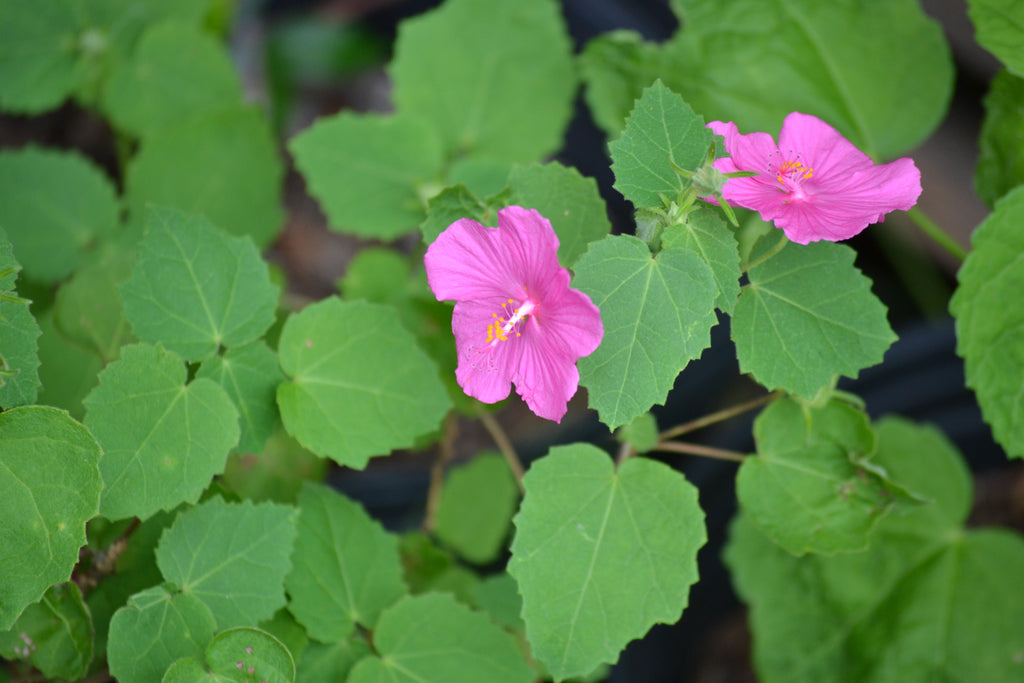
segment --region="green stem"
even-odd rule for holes
[[[744,272],[747,272],[756,266],[768,260],[784,248],[789,241],[784,234],[782,235],[778,242],[768,251],[752,262],[747,264],[743,269]]]
[[[919,209],[914,207],[907,212],[908,217],[927,235],[935,242],[949,253],[962,262],[967,256],[967,251],[937,224]]]
[[[777,391],[752,400],[723,409],[669,429],[662,432],[658,437],[661,442],[725,420],[761,406],[783,396],[782,392]]]
[[[707,457],[735,462],[743,462],[747,457],[745,454],[734,451],[691,443],[671,441],[660,443],[652,450],[655,451],[677,453]]]

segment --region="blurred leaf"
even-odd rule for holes
[[[97,376],[104,364],[99,356],[68,340],[54,325],[51,310],[39,317],[39,322],[42,333],[38,340],[40,365],[39,372],[40,388],[36,402],[67,410],[75,420],[82,420],[85,412],[83,400],[97,383]]]
[[[322,481],[326,475],[328,462],[303,448],[279,425],[269,438],[263,451],[257,455],[252,453],[238,454],[229,458],[222,478],[226,485],[240,496],[257,502],[265,500],[287,503],[294,503],[303,484],[307,481]]]
[[[483,0],[450,0],[440,7],[401,23],[389,72],[394,82],[393,99],[399,111],[421,116],[440,133],[445,154],[453,158],[471,155],[531,163],[555,151],[561,146],[563,133],[571,115],[576,85],[571,44],[557,3],[550,0],[525,0],[497,4]],[[501,30],[480,30],[486,26]]]
[[[93,656],[93,637],[92,622],[78,586],[73,583],[60,583],[49,588],[40,601],[27,607],[9,631],[0,632],[0,656],[8,660],[24,659],[46,676],[53,678],[76,679],[84,677]]]
[[[41,406],[28,406],[0,412],[0,520],[0,547],[5,549],[0,558],[0,629],[10,628],[25,607],[39,600],[51,585],[68,580],[78,559],[79,550],[86,542],[85,523],[98,513],[102,482],[99,469],[100,446],[87,429],[59,409]]]
[[[486,681],[490,683],[529,683],[534,680],[532,672],[508,635],[481,613],[474,612],[447,595],[429,594],[415,597],[406,597],[385,611],[374,631],[374,648],[380,657],[367,657],[354,666],[347,683],[450,683],[454,681]]]
[[[459,184],[446,188],[429,200],[426,218],[420,226],[425,244],[430,244],[448,227],[457,220],[463,218],[469,218],[486,225],[490,216],[490,208],[478,198],[464,184]],[[497,220],[495,214],[492,220]]]
[[[406,593],[402,579],[396,538],[387,532],[356,503],[323,486],[307,483],[299,497],[299,519],[291,570],[285,581],[290,598],[289,609],[314,639],[327,643],[343,640],[354,632],[357,624],[373,629],[381,610],[392,604]]]
[[[250,235],[258,248],[268,247],[280,231],[284,218],[281,206],[283,168],[276,143],[262,114],[257,109],[237,107],[190,119],[152,131],[142,142],[136,155],[128,165],[125,181],[125,200],[131,220],[140,225],[145,218],[148,204],[174,207],[185,212],[204,215],[212,223],[234,235]]]
[[[460,564],[452,554],[434,544],[426,534],[416,531],[402,534],[399,544],[404,579],[409,588],[409,592],[414,595],[426,593],[449,593],[462,603],[469,605],[473,604],[472,593],[479,581],[477,574]]]
[[[71,274],[79,265],[86,250],[97,242],[111,235],[118,224],[119,207],[113,184],[94,163],[77,153],[45,149],[28,146],[20,149],[0,151],[0,226],[7,232],[16,256],[28,275],[47,284],[57,282]]]
[[[692,359],[697,358],[710,342],[709,330],[717,321],[714,311],[716,288],[711,271],[699,257],[686,251],[667,248],[654,257],[644,242],[632,236],[611,236],[592,243],[576,265],[573,286],[586,293],[600,310],[604,331],[603,341],[595,352],[579,361],[580,381],[588,390],[590,406],[598,410],[601,421],[611,428],[628,423],[657,403],[663,403],[677,376]]]
[[[221,346],[242,346],[260,337],[273,324],[279,289],[271,283],[267,267],[249,238],[229,236],[200,215],[190,215],[174,209],[150,207],[146,215],[146,232],[130,279],[120,288],[126,314],[137,337],[149,343],[159,343],[190,361],[204,360],[214,355]]]
[[[186,385],[186,367],[178,356],[161,348],[141,344],[122,347],[120,360],[111,363],[99,375],[99,385],[85,398],[86,414],[85,423],[104,449],[100,465],[105,485],[101,502],[101,514],[112,520],[135,516],[145,519],[159,510],[169,510],[184,502],[194,503],[216,473],[222,472],[229,451],[238,441],[237,412],[224,390],[210,379],[196,379]]]
[[[271,503],[253,504],[249,501],[233,505],[216,496],[178,515],[171,527],[164,532],[156,551],[156,561],[165,579],[206,604],[220,627],[254,625],[285,605],[284,578],[290,568],[290,559],[296,531],[296,511],[293,507]]]
[[[646,453],[659,443],[659,434],[658,427],[655,417],[649,412],[638,416],[630,423],[622,426],[616,433],[616,437],[621,441],[629,444],[637,453]]]
[[[507,463],[499,454],[484,454],[475,458],[468,464],[451,470],[445,479],[438,504],[436,522],[436,534],[441,541],[469,561],[478,564],[485,564],[495,559],[502,548],[519,498],[518,488]]]
[[[588,673],[603,662],[614,663],[628,642],[643,635],[656,623],[674,623],[687,605],[690,586],[697,581],[696,553],[706,541],[703,513],[698,504],[696,489],[665,464],[643,458],[630,458],[616,470],[607,454],[586,443],[553,448],[547,456],[533,463],[523,480],[527,492],[515,521],[516,529],[508,571],[519,583],[528,638],[534,654],[557,680]]]
[[[403,327],[394,308],[362,302],[343,302],[334,297],[313,304],[287,319],[279,344],[280,364],[289,379],[278,387],[277,399],[286,428],[304,446],[343,465],[362,469],[371,456],[389,454],[393,449],[411,446],[415,438],[436,429],[451,405],[433,362],[416,344],[412,335]]]
[[[297,666],[297,682],[302,683],[335,683],[346,680],[353,666],[360,660],[370,655],[372,651],[370,647],[365,641],[353,638],[329,644],[313,642],[304,652]]]
[[[74,275],[59,288],[55,301],[54,316],[57,327],[71,340],[91,350],[105,363],[117,359],[121,345],[133,339],[118,288],[129,278],[135,257],[134,253],[118,246],[110,245],[76,271]]]
[[[1024,118],[1020,115],[1024,107],[1024,80],[1005,70],[998,73],[989,86],[989,91],[984,100],[985,115],[979,139],[979,156],[975,173],[975,189],[984,202],[992,207],[998,199],[1020,184],[1024,183]]]
[[[974,36],[977,42],[1001,61],[1015,75],[1024,77],[1024,16],[1024,7],[1013,0],[968,0],[967,5],[968,15],[975,28]]]
[[[817,242],[805,246],[790,243],[766,261],[755,265],[748,272],[749,283],[742,291],[733,314],[732,329],[741,371],[752,374],[756,380],[769,389],[781,388],[807,398],[813,398],[818,391],[833,382],[835,375],[856,377],[861,369],[880,363],[885,352],[896,338],[886,319],[886,308],[871,291],[871,281],[853,266],[855,252],[848,246],[827,242]],[[767,240],[777,240],[782,236],[772,236]]]
[[[441,169],[441,149],[435,133],[424,121],[404,114],[386,116],[361,114],[346,111],[319,121],[292,139],[289,147],[312,195],[317,199],[327,216],[331,229],[364,237],[392,240],[414,230],[424,219],[425,198],[420,195],[422,185],[435,181]]]

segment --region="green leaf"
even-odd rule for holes
[[[0,629],[10,628],[26,606],[37,601],[51,585],[68,579],[78,559],[79,548],[86,543],[85,522],[98,513],[102,482],[99,468],[100,446],[87,430],[61,410],[40,406],[28,406],[0,412],[0,520],[0,547],[5,549],[0,558]]]
[[[749,283],[742,292],[733,314],[732,329],[741,371],[752,374],[756,380],[769,389],[781,388],[810,399],[822,388],[831,384],[836,375],[856,376],[860,370],[880,362],[885,352],[896,338],[886,319],[886,307],[870,292],[871,281],[853,266],[855,252],[847,246],[826,242],[818,242],[803,246],[789,243],[778,253],[748,271]]]
[[[448,227],[459,218],[470,218],[485,225],[489,225],[490,211],[488,206],[479,199],[462,183],[454,186],[446,188],[429,200],[426,218],[420,226],[425,244],[430,244]]]
[[[686,94],[687,101],[708,120],[734,121],[742,132],[765,131],[775,135],[783,118],[793,110],[814,114],[829,122],[872,157],[889,158],[908,151],[927,138],[945,116],[954,81],[949,46],[938,23],[926,15],[917,0],[892,0],[888,2],[818,2],[814,0],[738,0],[727,4],[686,0],[679,4],[684,28],[662,46],[640,43],[635,34],[618,33],[603,37],[584,52],[583,72],[587,81],[586,99],[607,131],[615,133],[642,89],[657,75],[672,89]]]
[[[997,74],[989,86],[989,91],[984,100],[985,115],[979,139],[979,155],[974,177],[976,193],[991,207],[1000,198],[1024,181],[1024,119],[1019,114],[1024,105],[1024,80],[1004,70]]]
[[[403,569],[403,577],[413,596],[425,593],[449,593],[462,603],[473,605],[472,593],[479,582],[477,574],[463,566],[452,554],[434,544],[425,533],[415,531],[402,534],[399,547]]]
[[[306,447],[343,465],[363,469],[371,456],[387,454],[393,449],[412,446],[415,438],[436,429],[451,405],[431,358],[418,348],[412,335],[403,327],[394,308],[361,302],[343,302],[333,297],[311,305],[286,321],[279,344],[280,364],[289,379],[278,388],[277,399],[286,429]]]
[[[1024,47],[1024,8],[1012,0],[969,0],[967,4],[968,15],[975,28],[975,40],[996,57],[1012,72],[1018,76],[1024,77],[1024,56],[1021,51]]]
[[[215,496],[199,506],[179,514],[174,523],[163,535],[156,550],[156,561],[165,579],[206,603],[221,628],[253,625],[272,616],[285,602],[283,580],[290,568],[290,558],[296,531],[295,509],[272,503],[253,504],[249,501],[232,505]]]
[[[41,334],[41,329],[30,311],[28,302],[0,299],[0,372],[0,407],[5,409],[35,403],[40,385],[38,370],[40,363],[38,349],[38,339]]]
[[[371,654],[372,650],[365,641],[352,638],[329,644],[325,644],[313,642],[304,652],[297,666],[297,682],[302,683],[335,683],[339,681],[346,681],[351,670],[358,661]]]
[[[276,425],[278,415],[275,397],[277,387],[284,378],[279,366],[276,355],[261,339],[243,346],[231,348],[222,356],[214,356],[203,363],[196,374],[197,378],[209,378],[221,385],[231,398],[240,415],[241,435],[237,450],[244,453],[262,453]]]
[[[93,99],[98,85],[110,67],[126,56],[141,31],[147,24],[165,18],[198,24],[207,10],[207,0],[54,0],[30,6],[15,0],[3,0],[0,6],[0,66],[0,108],[19,113],[38,113],[54,108],[75,92],[89,100]]]
[[[515,521],[516,529],[508,571],[519,583],[528,638],[534,655],[557,680],[588,673],[603,662],[614,663],[628,642],[641,636],[656,623],[676,622],[687,604],[690,586],[697,581],[696,553],[706,541],[703,513],[698,505],[696,489],[667,465],[643,458],[631,458],[616,470],[607,454],[585,443],[553,448],[548,456],[534,463],[524,478],[525,497]]]
[[[293,139],[289,147],[312,195],[317,199],[327,216],[332,229],[365,237],[392,240],[415,229],[424,219],[424,198],[420,194],[421,186],[436,179],[442,169],[442,151],[436,134],[423,120],[403,114],[383,116],[343,112],[329,118],[322,119]]]
[[[77,268],[85,251],[96,242],[109,236],[118,224],[119,208],[113,184],[95,164],[78,154],[28,146],[21,149],[0,152],[0,224],[7,232],[18,260],[32,278],[47,283],[54,283],[64,278]]]
[[[639,453],[644,453],[655,447],[659,441],[659,434],[658,427],[655,417],[650,413],[643,413],[628,424],[621,427],[616,434],[617,439],[628,444]]]
[[[797,559],[761,535],[745,515],[734,521],[726,557],[741,597],[750,604],[754,641],[754,657],[760,680],[794,682],[980,680],[1015,680],[1022,671],[1020,634],[1024,632],[1024,599],[1018,591],[996,589],[1013,585],[1024,570],[1024,540],[1018,535],[999,529],[964,530],[960,527],[970,509],[970,477],[960,455],[937,430],[890,418],[877,425],[878,463],[911,488],[936,502],[892,514],[878,523],[869,551],[826,557],[812,554]]]
[[[49,588],[39,602],[27,607],[9,631],[0,632],[0,656],[8,660],[24,659],[48,677],[74,680],[84,677],[93,656],[93,639],[92,622],[78,586],[73,583],[61,583]]]
[[[515,163],[504,159],[498,159],[475,155],[455,159],[448,165],[444,180],[447,185],[464,185],[474,194],[481,197],[489,197],[500,192],[506,187],[509,174]]]
[[[276,638],[289,650],[296,664],[310,642],[304,627],[300,625],[286,608],[278,610],[271,619],[261,621],[258,627]]]
[[[307,481],[322,481],[327,473],[329,462],[303,448],[278,424],[263,450],[258,455],[254,453],[240,453],[230,457],[221,479],[227,487],[243,498],[258,501],[269,500],[290,504],[295,502],[302,486]]]
[[[557,3],[550,0],[525,0],[497,5],[479,0],[452,0],[437,9],[401,23],[390,71],[394,84],[393,98],[398,110],[423,117],[440,133],[445,151],[450,158],[471,155],[529,163],[554,152],[561,146],[563,133],[571,115],[576,82],[571,53],[572,47]],[[479,30],[482,26],[501,27],[501,31]]]
[[[223,389],[211,380],[198,378],[186,385],[186,368],[179,357],[158,347],[132,345],[122,348],[120,360],[110,364],[99,375],[99,384],[85,399],[86,413],[85,424],[104,448],[100,466],[105,484],[100,510],[105,517],[113,520],[134,516],[145,519],[159,510],[170,510],[183,502],[194,503],[214,475],[222,471],[229,451],[238,441],[237,412]]]
[[[1024,379],[1024,363],[1020,354],[1024,345],[1024,305],[1014,294],[1024,282],[1024,276],[1019,261],[1024,245],[1019,226],[1024,217],[1024,186],[1011,192],[997,202],[995,210],[972,234],[972,249],[958,273],[959,286],[949,306],[955,318],[959,355],[964,358],[967,384],[975,391],[985,420],[992,428],[994,436],[1010,457],[1024,457],[1024,420],[1021,416],[1024,399],[1020,389]]]
[[[708,266],[713,274],[718,291],[715,306],[724,312],[732,314],[739,294],[740,262],[737,240],[733,233],[725,224],[714,210],[702,208],[689,214],[685,223],[669,226],[662,235],[663,248],[688,250],[698,255]]]
[[[645,89],[630,113],[622,137],[609,144],[616,189],[637,207],[661,208],[666,200],[675,202],[689,185],[689,181],[679,174],[678,169],[694,171],[705,162],[714,137],[712,131],[705,127],[705,121],[678,95],[657,80],[651,87]]]
[[[505,572],[489,576],[475,585],[472,592],[473,602],[475,606],[487,612],[495,622],[506,628],[514,630],[525,630],[525,624],[521,618],[522,606],[522,599],[519,593],[518,584],[512,576]]]
[[[820,408],[804,407],[789,398],[774,401],[757,419],[754,428],[758,455],[745,459],[737,475],[737,493],[742,510],[767,536],[795,556],[809,552],[829,554],[867,549],[871,530],[894,506],[897,492],[870,461],[875,449],[875,438],[867,416],[849,404],[834,399]]]
[[[197,597],[184,592],[170,592],[166,586],[156,586],[132,596],[127,605],[117,611],[111,621],[107,654],[110,673],[121,683],[149,683],[159,679],[173,662],[182,657],[202,658],[206,647],[216,630],[216,620],[206,605]]]
[[[396,538],[389,534],[356,503],[323,486],[306,484],[299,497],[298,533],[292,558],[293,566],[285,581],[290,598],[289,609],[313,638],[328,643],[342,640],[354,632],[356,623],[372,629],[382,609],[393,603],[406,592],[402,579]]]
[[[602,422],[612,428],[628,423],[657,403],[663,403],[679,372],[710,344],[709,330],[717,321],[714,311],[716,288],[711,271],[695,254],[676,249],[666,249],[653,257],[646,244],[633,236],[611,236],[592,244],[576,265],[573,286],[588,294],[601,311],[604,334],[603,342],[595,352],[579,361],[581,383],[588,389],[590,406],[598,410]]]
[[[134,254],[122,248],[111,246],[102,251],[96,258],[91,259],[60,287],[56,296],[54,311],[55,324],[67,338],[93,351],[105,363],[116,359],[120,348],[123,344],[133,339],[118,288],[130,277]]]
[[[348,683],[449,683],[453,681],[486,681],[490,683],[528,683],[534,680],[533,674],[510,637],[483,614],[471,610],[447,595],[429,594],[403,599],[383,613],[374,632],[374,648],[381,657],[366,657],[356,665],[349,676]]]
[[[166,22],[151,26],[141,37],[131,58],[119,64],[111,74],[104,90],[102,104],[104,110],[118,129],[136,136],[142,136],[186,119],[241,105],[244,99],[238,74],[222,43],[195,26]]]
[[[515,205],[535,209],[550,221],[559,239],[560,245],[558,251],[559,261],[563,267],[571,268],[585,251],[588,244],[607,235],[611,229],[605,204],[599,193],[595,180],[581,175],[576,169],[563,166],[555,161],[545,164],[513,167],[508,177],[508,189],[501,195],[505,205]]]
[[[262,114],[257,109],[237,107],[191,119],[153,131],[144,139],[126,171],[125,199],[131,219],[138,224],[143,221],[148,205],[172,206],[189,213],[205,215],[212,223],[235,235],[250,235],[258,248],[268,247],[282,227],[284,216],[280,205],[283,170],[276,143]]]
[[[37,399],[38,403],[65,409],[78,421],[84,417],[85,410],[82,402],[97,382],[97,376],[103,366],[103,361],[99,356],[68,340],[54,325],[52,310],[40,316],[39,323],[42,333],[38,341],[39,351],[39,378],[41,385]]]
[[[191,657],[185,657],[175,661],[166,669],[160,683],[228,683],[231,679],[208,671],[199,661]]]
[[[499,454],[486,454],[477,457],[468,464],[450,471],[442,487],[437,509],[436,532],[438,539],[469,561],[478,564],[485,564],[495,559],[503,546],[519,496],[518,488],[505,460]]]
[[[295,665],[291,653],[280,641],[270,634],[259,629],[246,627],[239,627],[220,632],[211,640],[206,653],[206,660],[212,672],[222,676],[229,680],[238,682],[258,680],[267,683],[292,683],[295,679]]]
[[[139,248],[138,258],[130,279],[120,288],[126,313],[136,335],[146,343],[160,343],[190,361],[203,360],[215,354],[221,346],[239,346],[259,338],[274,321],[279,289],[271,283],[267,267],[249,238],[229,236],[201,216],[186,214],[175,209],[150,207],[146,219],[147,233]]]

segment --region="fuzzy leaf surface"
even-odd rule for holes
[[[348,467],[363,468],[371,456],[388,454],[394,449],[412,446],[415,438],[437,428],[451,404],[433,361],[420,349],[392,307],[362,302],[345,302],[332,297],[306,307],[302,312],[292,315],[285,324],[279,343],[280,364],[289,379],[278,387],[277,399],[285,426],[305,447]]]
[[[100,476],[100,445],[83,426],[58,409],[44,406],[27,406],[0,412],[0,544],[5,550],[0,556],[0,629],[10,628],[25,607],[38,601],[51,585],[68,580],[78,559],[79,549],[86,543],[85,524],[98,513],[102,480]]]
[[[292,568],[286,579],[286,586],[291,599],[288,608],[314,639],[327,643],[340,642],[354,632],[356,624],[373,628],[381,611],[405,594],[397,538],[388,533],[355,502],[323,486],[308,483],[300,494],[298,528]]]
[[[491,683],[528,683],[536,678],[511,637],[482,613],[472,611],[449,595],[429,594],[406,597],[385,611],[374,631],[374,646],[380,657],[368,657],[357,663],[349,675],[348,683],[447,683],[451,681],[487,681]]]
[[[527,492],[515,520],[516,530],[508,572],[518,581],[523,600],[523,617],[532,651],[557,681],[588,673],[602,663],[614,663],[627,643],[644,635],[655,623],[675,623],[687,605],[690,586],[698,580],[696,554],[706,541],[704,515],[698,503],[696,489],[681,475],[665,465],[645,458],[629,458],[616,472],[608,455],[590,444],[575,444],[553,448],[547,456],[533,464],[523,480]]]
[[[578,363],[582,385],[588,389],[590,406],[598,410],[601,421],[611,428],[628,423],[657,403],[663,403],[677,376],[692,359],[697,358],[710,343],[709,331],[717,321],[714,311],[717,289],[711,271],[699,257],[687,251],[671,248],[652,256],[645,242],[631,236],[611,236],[592,244],[576,265],[573,287],[584,291],[601,311],[605,339],[595,352]]]
[[[810,399],[837,375],[856,377],[860,370],[881,362],[885,352],[896,338],[886,319],[886,308],[871,291],[871,281],[853,265],[855,252],[847,246],[828,242],[817,242],[803,246],[790,243],[772,257],[748,271],[749,285],[742,291],[733,315],[732,329],[741,371],[752,374],[756,380],[769,389],[781,388]],[[772,234],[769,240],[780,239]]]
[[[740,258],[736,237],[713,209],[702,208],[689,214],[685,223],[668,227],[662,236],[662,242],[665,248],[688,250],[698,255],[707,265],[713,274],[718,291],[715,306],[724,312],[730,313],[734,310],[740,291]]]
[[[170,510],[183,502],[194,503],[216,473],[223,471],[228,454],[237,442],[239,435],[237,412],[225,391],[212,380],[198,378],[186,385],[187,369],[178,356],[161,348],[140,344],[123,347],[120,359],[110,364],[100,373],[99,384],[85,399],[86,414],[85,423],[100,443],[104,452],[100,465],[105,485],[100,510],[105,517],[112,520],[135,516],[145,519],[159,510]]]
[[[83,602],[81,592],[76,584],[69,582],[51,586],[40,601],[26,608],[10,631],[0,632],[0,655],[9,660],[25,660],[48,677],[75,680],[84,677],[93,656],[93,626],[89,611]]]

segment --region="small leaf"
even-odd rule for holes
[[[558,5],[550,0],[519,0],[498,5],[471,0],[453,0],[432,11],[402,22],[389,72],[394,82],[393,98],[398,110],[422,117],[441,135],[444,150],[449,157],[471,155],[511,161],[532,162],[554,152],[561,146],[563,133],[571,115],[575,84],[571,45]],[[481,31],[480,26],[501,27],[501,31]],[[443,87],[436,77],[443,73]]]
[[[57,292],[54,311],[56,325],[69,339],[89,349],[106,363],[116,359],[121,346],[133,338],[118,288],[129,278],[134,260],[134,253],[122,248],[111,246],[84,264]]]
[[[298,533],[292,558],[293,567],[285,581],[291,600],[288,608],[314,639],[328,643],[342,640],[353,633],[357,623],[368,628],[373,628],[382,609],[393,603],[406,592],[402,579],[396,538],[389,534],[356,503],[323,486],[307,484],[300,495]]]
[[[885,352],[896,338],[886,319],[886,307],[870,292],[871,281],[853,266],[855,252],[847,246],[826,242],[818,242],[803,246],[790,243],[772,257],[748,270],[749,284],[742,292],[733,314],[732,329],[741,371],[752,374],[756,380],[769,389],[781,388],[810,399],[838,375],[856,377],[860,370],[880,362]]]
[[[195,502],[215,474],[222,472],[229,451],[238,441],[237,412],[223,389],[211,380],[199,378],[186,385],[186,368],[179,357],[158,347],[143,345],[123,346],[120,360],[110,364],[99,375],[99,385],[85,398],[86,414],[85,423],[103,447],[104,453],[99,465],[106,485],[101,502],[101,514],[112,520],[135,516],[145,519],[159,510],[170,510],[183,502]]]
[[[1024,188],[1018,188],[999,200],[994,211],[973,233],[971,251],[958,273],[959,286],[949,306],[956,320],[957,352],[965,361],[967,385],[974,389],[984,418],[992,428],[994,436],[1010,457],[1024,457],[1024,420],[1021,416],[1024,399],[1020,389],[1024,380],[1024,366],[1021,362],[1020,349],[1024,347],[1024,305],[1014,294],[1024,283],[1024,273],[1018,260],[1024,246],[1019,226],[1024,217]]]
[[[1024,77],[1024,58],[1021,53],[1024,43],[1024,8],[1012,0],[970,0],[967,4],[968,15],[975,28],[975,39],[983,47],[998,58],[1010,71],[1018,76]]]
[[[66,409],[74,419],[81,420],[84,416],[85,411],[82,401],[97,383],[97,376],[103,366],[103,361],[99,356],[70,341],[56,328],[52,319],[52,310],[40,316],[39,323],[42,333],[38,341],[39,351],[39,378],[41,385],[37,399],[38,403]]]
[[[715,306],[726,313],[733,313],[740,291],[739,280],[740,276],[739,255],[737,240],[732,232],[712,209],[702,208],[689,214],[685,223],[669,226],[662,235],[663,248],[688,250],[696,254],[708,265],[715,279],[718,291]]]
[[[333,297],[311,305],[299,313],[290,316],[283,329],[279,345],[280,363],[289,379],[278,388],[277,398],[285,426],[304,446],[349,467],[364,468],[370,456],[387,454],[394,449],[412,446],[415,438],[437,428],[451,404],[431,359],[417,347],[413,336],[404,328],[394,308],[361,302],[345,302]]]
[[[605,335],[601,345],[593,354],[579,360],[581,383],[588,389],[590,406],[598,410],[602,422],[612,428],[628,423],[657,403],[663,403],[679,372],[710,344],[709,330],[717,321],[714,311],[716,288],[711,271],[697,255],[677,249],[666,249],[653,257],[646,244],[633,236],[611,236],[592,244],[576,265],[573,286],[588,294],[601,311]]]
[[[237,627],[220,632],[211,641],[206,652],[206,660],[212,672],[239,683],[256,680],[268,683],[292,683],[295,679],[295,664],[291,653],[280,641],[270,634],[259,629],[246,627]]]
[[[479,582],[478,575],[461,564],[454,555],[434,544],[425,533],[414,531],[403,534],[400,540],[399,550],[403,567],[403,577],[412,595],[427,593],[449,593],[462,603],[473,605],[472,593]]]
[[[653,624],[676,622],[687,604],[690,586],[697,581],[696,553],[706,541],[703,513],[698,505],[696,489],[666,465],[643,458],[630,458],[615,472],[611,458],[591,445],[576,444],[552,449],[549,455],[533,464],[523,480],[527,492],[515,521],[516,529],[508,571],[518,581],[523,599],[523,616],[533,653],[557,680],[588,673],[603,662],[614,663],[628,642],[644,635]]]
[[[126,314],[137,336],[148,343],[159,343],[190,361],[208,359],[222,346],[241,346],[261,336],[273,323],[278,294],[277,287],[271,283],[266,263],[261,259],[251,240],[226,234],[201,216],[187,214],[174,209],[150,207],[146,220],[147,233],[139,248],[139,254],[131,277],[121,288]]]
[[[102,105],[114,124],[123,131],[140,136],[186,119],[227,108],[236,107],[243,103],[243,95],[238,73],[222,44],[197,26],[166,22],[150,26],[141,37],[131,58],[120,64],[111,74],[104,89]]]
[[[170,592],[165,586],[155,586],[132,596],[127,605],[117,611],[111,621],[107,654],[110,673],[121,683],[150,683],[161,678],[169,666],[179,658],[188,657],[202,659],[206,647],[216,629],[216,621],[209,609],[200,599],[185,592]]]
[[[998,73],[989,86],[989,91],[984,100],[985,116],[979,138],[979,155],[975,173],[975,187],[978,194],[991,208],[1000,197],[1024,182],[1024,119],[1019,115],[1024,105],[1024,79],[1004,70]]]
[[[0,227],[6,230],[18,260],[32,278],[48,283],[54,283],[66,277],[78,267],[85,251],[96,242],[112,234],[118,222],[119,208],[113,184],[95,164],[77,153],[28,147],[0,152]]]
[[[435,132],[423,121],[408,115],[371,115],[344,112],[321,120],[294,138],[289,146],[312,194],[324,209],[332,229],[365,237],[392,240],[415,229],[424,219],[424,199],[419,192],[420,186],[436,179],[441,170],[442,152]]]
[[[232,400],[240,416],[241,435],[237,450],[243,453],[262,453],[277,423],[278,415],[275,396],[277,387],[284,378],[279,366],[276,354],[261,339],[247,344],[231,348],[222,356],[215,356],[203,362],[196,374],[197,378],[209,378],[221,385]]]
[[[280,231],[284,218],[281,206],[281,185],[283,170],[276,143],[263,115],[257,109],[237,107],[190,119],[154,131],[143,140],[136,155],[128,165],[125,181],[125,200],[131,220],[138,226],[145,219],[148,205],[171,206],[189,213],[204,215],[209,221],[233,235],[249,235],[259,249],[268,246]]]
[[[487,454],[476,457],[468,464],[450,471],[441,490],[436,519],[436,534],[439,539],[469,561],[478,564],[485,564],[495,559],[507,535],[519,495],[516,483],[505,460],[498,454]]]
[[[623,426],[617,431],[616,436],[619,440],[630,445],[637,453],[644,453],[652,449],[659,442],[659,434],[658,427],[655,417],[650,413],[643,413],[628,424]]]
[[[327,473],[329,462],[303,448],[278,424],[262,451],[258,455],[254,453],[237,453],[229,459],[221,479],[228,488],[243,498],[258,502],[266,500],[291,504],[295,503],[302,485],[307,481],[322,481]]]
[[[489,210],[488,206],[480,201],[465,185],[460,184],[446,188],[429,200],[426,218],[420,226],[425,244],[430,244],[452,223],[461,218],[470,218],[486,225],[488,224]]]
[[[73,583],[60,583],[48,589],[41,601],[27,607],[9,631],[0,633],[0,655],[9,660],[23,659],[48,677],[74,680],[84,677],[93,656],[93,637],[92,622],[78,586]]]
[[[41,334],[41,330],[30,310],[28,303],[0,299],[0,338],[3,342],[0,346],[0,408],[6,409],[35,403],[40,385],[38,370],[40,364],[38,348],[38,339]]]
[[[296,513],[292,507],[270,503],[253,504],[249,501],[237,504],[230,504],[215,496],[199,506],[179,514],[172,526],[165,531],[156,550],[156,561],[165,579],[206,603],[220,627],[254,625],[285,605],[284,578],[290,568],[290,558],[296,531]]]
[[[0,558],[0,629],[10,628],[25,607],[39,600],[51,585],[68,580],[77,561],[79,550],[86,542],[85,523],[98,513],[102,482],[99,469],[100,447],[88,430],[60,410],[41,406],[28,406],[0,412],[0,520],[0,547],[5,549]]]
[[[875,438],[867,416],[849,404],[834,400],[820,408],[805,408],[792,399],[782,399],[774,402],[758,416],[754,428],[758,455],[744,460],[737,476],[737,494],[745,514],[770,538],[795,556],[809,552],[829,554],[867,549],[871,530],[893,507],[898,492],[868,462],[875,450]]]
[[[705,162],[713,140],[713,134],[704,121],[681,97],[664,86],[660,80],[644,91],[626,122],[626,126],[621,138],[609,144],[616,189],[637,207],[661,208],[666,200],[675,202],[690,183],[679,174],[678,169],[694,171]]]
[[[533,673],[509,636],[485,616],[458,603],[450,595],[428,594],[403,599],[383,613],[374,632],[374,648],[381,658],[368,657],[359,662],[349,675],[348,683],[450,683],[454,681],[486,681],[490,683],[528,683],[534,680]]]
[[[297,679],[302,683],[335,683],[348,680],[349,673],[357,662],[370,655],[372,651],[366,641],[352,638],[329,644],[311,642],[304,652],[297,666]]]

